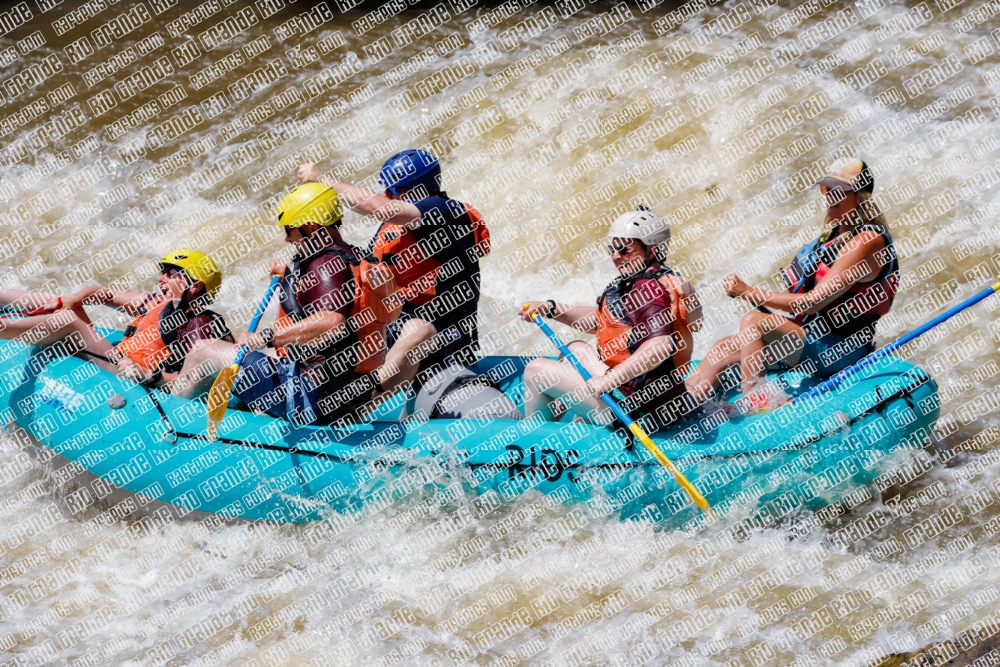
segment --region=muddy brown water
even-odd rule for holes
[[[174,246],[196,247],[216,255],[226,272],[218,307],[236,329],[245,327],[274,257],[289,257],[270,213],[306,160],[346,180],[372,184],[383,158],[401,148],[423,146],[441,156],[448,194],[476,205],[491,225],[494,251],[484,262],[481,328],[489,353],[549,352],[533,327],[514,322],[514,309],[525,298],[590,303],[614,274],[600,239],[613,216],[642,202],[672,220],[671,263],[695,281],[710,321],[696,341],[696,357],[719,335],[736,331],[742,310],[722,293],[721,278],[730,271],[761,284],[820,230],[820,199],[811,184],[836,157],[861,155],[870,163],[901,259],[904,286],[879,335],[886,342],[985,286],[997,271],[999,37],[992,5],[972,2],[738,2],[661,6],[582,3],[419,6],[391,3],[343,12],[336,3],[92,2],[25,2],[0,6],[0,200],[1,284],[66,292],[90,281],[152,290],[157,258]],[[574,510],[530,493],[508,509],[480,518],[461,489],[393,507],[333,536],[316,526],[268,526],[176,516],[117,491],[82,509],[68,496],[77,486],[43,450],[25,454],[13,436],[0,443],[0,467],[22,473],[0,476],[0,663],[14,665],[451,665],[857,665],[958,634],[1000,611],[997,498],[1000,467],[991,455],[998,429],[997,303],[990,299],[919,345],[912,358],[932,372],[941,389],[944,445],[969,449],[946,465],[933,459],[913,481],[856,495],[859,504],[821,513],[813,524],[772,526],[714,554],[703,537],[658,532],[648,525],[586,514],[574,534],[554,540],[540,529]],[[829,534],[874,512],[889,517],[884,526],[843,550],[830,547]],[[439,520],[464,516],[466,528],[421,551],[408,538]],[[376,226],[348,213],[344,235],[365,244]],[[920,542],[913,531],[929,525],[941,531]],[[635,591],[652,581],[668,581],[636,600]],[[123,318],[103,312],[100,323],[122,327]]]

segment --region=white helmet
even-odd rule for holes
[[[611,225],[606,235],[607,238],[616,238],[637,239],[647,246],[657,246],[661,253],[665,255],[671,236],[669,224],[662,217],[644,207],[637,211],[626,213],[618,217]]]

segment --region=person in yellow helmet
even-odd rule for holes
[[[347,243],[340,234],[342,212],[337,191],[319,183],[305,183],[293,189],[281,201],[276,212],[276,223],[285,230],[285,241],[296,246],[290,267],[276,261],[270,265],[271,274],[282,275],[279,294],[280,308],[274,327],[240,335],[237,345],[212,340],[196,347],[171,389],[177,395],[192,395],[206,390],[219,371],[232,364],[240,344],[252,350],[244,357],[232,391],[244,404],[257,411],[300,424],[327,424],[356,414],[357,409],[369,398],[372,388],[359,368],[372,354],[359,333],[365,330],[359,321],[349,322],[356,304],[356,271],[359,279],[364,253]]]
[[[62,296],[14,289],[0,291],[0,304],[36,314],[0,320],[0,339],[15,340],[36,345],[63,345],[68,352],[86,355],[103,368],[142,381],[156,382],[175,378],[186,356],[198,341],[209,339],[233,340],[223,318],[207,308],[221,287],[222,275],[214,260],[203,252],[190,249],[177,249],[166,254],[159,262],[158,293],[141,293],[114,289],[102,286],[85,287],[72,294]],[[109,305],[134,317],[120,342],[113,344],[96,332],[84,308],[93,305]]]
[[[404,388],[419,389],[425,381],[449,365],[470,365],[476,362],[479,349],[478,308],[480,297],[480,262],[490,251],[489,234],[484,217],[471,206],[448,196],[441,186],[442,173],[438,159],[424,150],[408,149],[392,155],[380,169],[379,182],[386,187],[383,193],[340,181],[325,174],[314,162],[299,165],[297,175],[303,182],[317,182],[337,189],[353,212],[376,217],[381,223],[369,246],[370,253],[393,272],[403,303],[400,317],[388,327],[387,336],[390,348],[384,365],[371,375],[379,395],[387,397]]]

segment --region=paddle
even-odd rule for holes
[[[818,396],[831,390],[845,380],[933,328],[949,319],[955,315],[985,299],[1000,290],[1000,276],[998,276],[998,282],[983,290],[967,300],[935,318],[908,334],[874,351],[851,366],[839,372],[824,382],[798,397],[793,402],[804,401]]]
[[[231,394],[233,385],[241,363],[249,350],[246,346],[240,346],[233,363],[228,367],[220,371],[208,394],[207,401],[208,420],[206,429],[209,440],[214,440],[218,427],[226,412]],[[281,279],[280,275],[274,275],[268,287],[262,300],[259,304],[248,327],[248,333],[254,333]]]
[[[711,515],[711,509],[706,499],[686,478],[656,445],[635,420],[628,415],[609,394],[605,393],[600,397],[617,417],[647,449],[668,471],[674,479],[688,494],[698,507],[702,509],[705,513]],[[536,311],[531,318],[550,340],[575,367],[586,382],[593,377],[569,349],[543,320]],[[529,306],[525,304],[522,309],[527,310]]]

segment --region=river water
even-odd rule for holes
[[[559,1],[553,5],[455,6],[341,12],[333,3],[123,3],[107,6],[89,3],[3,5],[0,210],[4,285],[66,291],[89,281],[152,290],[156,259],[173,246],[191,246],[213,253],[224,264],[225,284],[217,304],[234,328],[243,328],[266,281],[266,261],[289,255],[270,219],[274,200],[294,184],[294,166],[309,159],[346,180],[371,182],[385,156],[405,147],[424,146],[441,156],[448,194],[474,204],[490,222],[494,251],[483,263],[482,328],[487,353],[550,353],[537,331],[513,317],[524,298],[590,303],[614,273],[600,241],[608,221],[642,201],[673,221],[670,263],[694,280],[710,321],[696,343],[696,358],[720,335],[735,332],[742,310],[722,293],[721,278],[730,271],[761,284],[821,229],[819,194],[809,186],[839,156],[867,159],[901,258],[903,288],[879,335],[886,342],[985,286],[1000,269],[996,236],[1000,38],[989,5],[958,0],[770,3],[765,0],[655,7]],[[182,517],[117,491],[81,508],[57,460],[4,439],[0,467],[24,472],[5,476],[0,497],[0,663],[98,665],[491,665],[857,665],[952,636],[1000,611],[996,542],[1000,465],[989,455],[1000,426],[994,297],[911,351],[942,389],[942,445],[966,450],[957,455],[922,454],[898,485],[859,491],[850,504],[754,533],[724,549],[706,536],[667,533],[527,495],[514,506],[481,517],[459,488],[406,502],[334,534],[323,526],[272,526]],[[865,517],[879,528],[845,548],[832,546],[831,533]],[[464,528],[421,550],[414,535],[449,521]],[[344,235],[365,244],[375,226],[349,213]],[[557,540],[541,529],[561,518],[577,530]],[[122,327],[123,319],[104,312],[99,322]],[[912,539],[918,523],[933,537]]]

